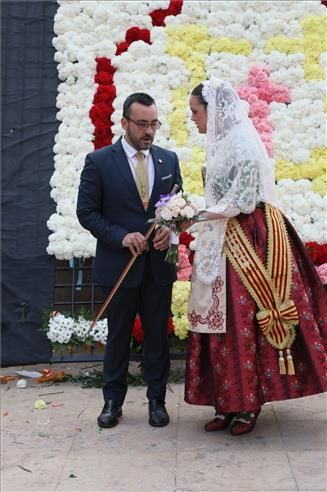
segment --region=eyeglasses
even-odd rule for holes
[[[125,119],[132,122],[140,129],[145,130],[149,127],[153,130],[157,130],[160,128],[161,124],[162,123],[158,120],[155,120],[150,123],[143,121],[136,121],[127,117],[125,117]]]

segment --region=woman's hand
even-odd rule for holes
[[[179,224],[179,229],[183,232],[190,228],[192,225],[196,223],[196,220],[190,220],[188,221],[184,221]]]
[[[227,218],[221,214],[205,211],[204,211],[203,215],[200,220],[215,220]]]

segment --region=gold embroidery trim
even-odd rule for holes
[[[294,374],[294,368],[290,348],[296,336],[295,326],[298,322],[298,314],[293,301],[289,299],[291,282],[292,260],[291,250],[284,221],[282,215],[278,209],[269,204],[265,204],[265,211],[267,223],[268,236],[267,269],[263,264],[245,235],[243,230],[236,218],[229,219],[224,248],[227,256],[242,282],[256,303],[259,309],[256,315],[259,326],[270,344],[279,351],[280,374],[287,374],[282,350],[287,349],[288,374]]]

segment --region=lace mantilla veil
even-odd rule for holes
[[[228,218],[243,213],[251,213],[259,202],[268,202],[278,206],[278,202],[275,191],[274,167],[260,138],[249,117],[244,103],[228,82],[212,78],[203,84],[202,94],[207,104],[207,153],[205,195],[207,211],[221,214],[226,218],[218,220],[201,223],[194,260],[198,277],[205,284],[212,284],[219,274],[224,241]]]

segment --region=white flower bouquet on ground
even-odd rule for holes
[[[166,261],[173,264],[177,263],[179,259],[178,255],[179,233],[182,232],[181,225],[183,223],[188,222],[197,218],[197,208],[195,204],[191,202],[187,194],[181,191],[171,195],[161,195],[159,200],[156,204],[156,209],[155,218],[150,220],[149,222],[154,222],[157,227],[164,226],[168,226],[171,231],[170,246],[166,255],[165,260]]]

